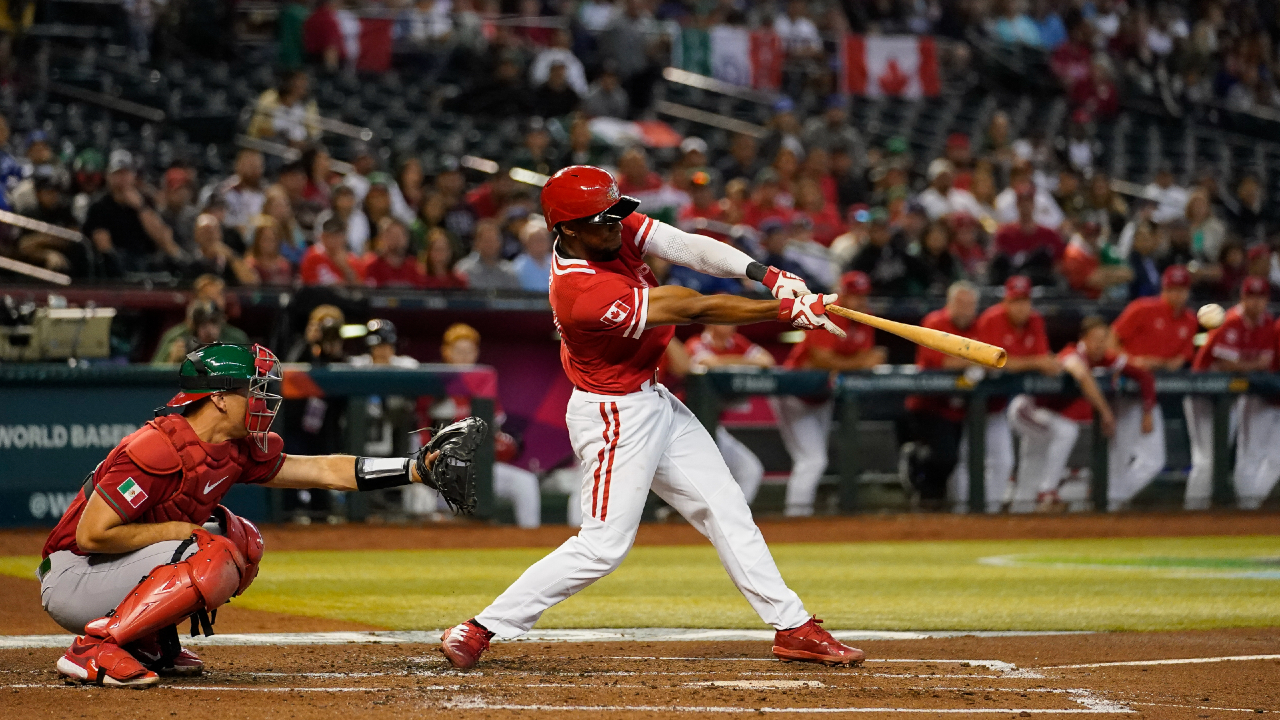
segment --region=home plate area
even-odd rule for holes
[[[769,644],[758,640],[654,641],[636,639],[620,642],[569,640],[495,643],[478,668],[462,672],[449,667],[433,643],[400,641],[418,634],[350,634],[297,636],[275,634],[268,645],[253,635],[221,636],[193,645],[207,661],[208,672],[197,678],[167,678],[155,689],[132,691],[65,685],[51,669],[60,652],[51,637],[9,636],[0,645],[0,692],[7,719],[25,717],[331,718],[400,717],[502,718],[506,717],[627,718],[700,715],[844,715],[862,717],[1020,717],[1090,715],[1162,718],[1239,717],[1246,714],[1280,712],[1280,644],[1274,629],[1171,633],[999,634],[858,642],[870,656],[863,667],[847,668],[780,662],[769,656]]]

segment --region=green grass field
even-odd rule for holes
[[[774,556],[788,582],[831,629],[936,630],[1153,630],[1280,626],[1280,537],[1276,536],[1040,541],[959,541],[773,545]],[[234,603],[247,608],[362,622],[394,629],[445,628],[480,611],[546,549],[499,550],[341,551],[268,552],[255,585]],[[539,628],[645,627],[761,628],[761,623],[727,579],[711,546],[636,547],[619,571],[546,613]],[[0,557],[0,573],[30,578],[38,557]]]

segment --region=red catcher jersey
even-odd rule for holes
[[[838,355],[853,356],[874,347],[874,328],[841,317],[832,315],[828,317],[846,332],[847,337],[842,339],[823,329],[806,331],[803,341],[795,346],[782,366],[789,369],[808,369],[810,360],[809,356],[811,348],[827,348]]]
[[[1184,307],[1180,315],[1175,315],[1172,307],[1160,296],[1134,299],[1113,323],[1113,331],[1118,342],[1128,355],[1136,357],[1155,357],[1163,359],[1183,357],[1190,361],[1195,355],[1194,341],[1198,324],[1195,315],[1190,309]]]
[[[125,523],[162,521],[144,516],[152,509],[168,500],[182,488],[182,471],[155,476],[142,469],[125,453],[116,448],[94,472],[96,480],[94,493],[100,495]],[[255,460],[250,448],[251,439],[243,438],[216,444],[200,442],[200,449],[207,453],[211,462],[205,465],[204,472],[196,481],[202,491],[197,504],[211,508],[219,504],[234,484],[259,484],[268,482],[275,477],[284,461],[283,442],[278,435],[270,433],[269,452],[262,460]],[[76,544],[76,530],[88,500],[81,491],[76,497],[48,538],[42,552],[43,558],[63,549],[79,555],[87,555]],[[202,518],[188,517],[183,519],[198,525],[209,519],[207,514]]]
[[[554,322],[561,336],[561,361],[569,380],[580,390],[605,395],[624,395],[641,390],[652,384],[659,361],[674,333],[673,326],[646,327],[649,291],[659,284],[649,268],[642,260],[646,245],[659,223],[640,213],[633,213],[622,220],[622,246],[617,259],[602,263],[563,258],[556,246],[553,256],[550,296]]]
[[[1275,348],[1275,332],[1270,315],[1265,313],[1257,325],[1251,325],[1242,314],[1241,307],[1237,305],[1228,310],[1222,325],[1209,333],[1207,340],[1196,355],[1192,367],[1196,371],[1208,371],[1216,360],[1239,362],[1274,357]]]
[[[966,400],[961,396],[927,395],[909,396],[906,400],[906,408],[913,412],[934,412],[948,420],[955,422],[963,420],[966,410]],[[963,330],[954,325],[948,311],[944,308],[929,313],[922,319],[921,326],[930,329],[938,330],[971,339],[976,329],[976,322]],[[943,368],[944,359],[948,356],[939,351],[917,345],[916,352],[916,366],[923,370],[938,370]]]

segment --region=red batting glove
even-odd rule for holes
[[[762,281],[775,299],[791,299],[811,294],[804,280],[791,272],[783,271],[770,265]]]
[[[835,303],[839,296],[835,294],[806,294],[794,299],[781,299],[778,314],[779,321],[789,323],[794,327],[806,330],[824,329],[842,339],[846,337],[846,333],[830,319],[826,312],[826,305]]]

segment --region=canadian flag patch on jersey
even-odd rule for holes
[[[616,324],[620,323],[628,317],[631,312],[631,307],[621,300],[616,300],[609,308],[602,318],[602,322],[609,324]]]
[[[130,477],[125,482],[120,485],[118,489],[121,494],[124,498],[132,507],[136,508],[148,497],[144,490]]]

